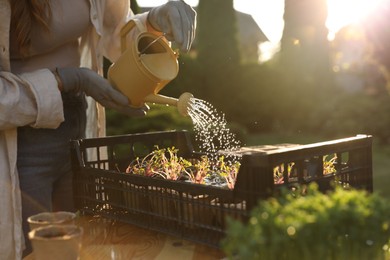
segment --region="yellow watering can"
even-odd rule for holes
[[[188,104],[193,96],[189,93],[183,93],[178,99],[161,95],[157,93],[177,76],[179,69],[177,55],[163,38],[163,36],[157,36],[148,32],[140,21],[136,20],[131,20],[121,29],[121,48],[122,54],[116,62],[111,65],[108,71],[108,80],[113,86],[127,96],[132,106],[139,107],[147,102],[177,106],[179,112],[183,115],[188,115],[187,110]],[[126,46],[126,38],[128,34],[136,26],[140,32],[131,46]]]

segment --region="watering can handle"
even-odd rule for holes
[[[146,29],[144,25],[139,20],[135,19],[128,21],[126,25],[121,29],[120,33],[121,39],[121,50],[122,54],[127,48],[126,43],[126,37],[131,30],[136,26],[140,32],[146,32]]]

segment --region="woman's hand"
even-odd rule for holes
[[[189,51],[195,36],[196,24],[196,13],[194,9],[183,1],[181,0],[175,1],[170,1],[165,4],[151,9],[148,15],[148,21],[152,27],[158,31],[165,33],[166,38],[170,41],[174,41],[180,47],[182,51]]]
[[[90,96],[105,107],[114,109],[124,114],[131,116],[144,116],[150,108],[145,104],[140,108],[136,108],[130,107],[128,98],[118,91],[113,88],[107,80],[88,68],[76,68],[70,67],[68,68],[57,68],[58,76],[60,80],[59,85],[60,83],[63,92],[83,92],[87,95]]]

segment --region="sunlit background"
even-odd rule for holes
[[[239,35],[239,40],[245,39],[244,49],[239,43],[234,43],[240,54],[240,62],[231,62],[227,53],[223,48],[215,48],[224,35],[215,33],[216,37],[210,45],[201,54],[199,44],[205,44],[214,33],[205,32],[203,39],[198,37],[192,52],[187,55],[181,55],[180,74],[162,94],[174,97],[179,96],[184,90],[192,93],[198,98],[208,101],[225,114],[231,128],[247,144],[303,143],[358,134],[372,134],[375,138],[373,151],[374,187],[390,198],[390,180],[389,175],[390,163],[390,55],[388,51],[390,40],[390,30],[387,25],[390,11],[390,0],[327,0],[328,14],[325,24],[328,30],[327,43],[324,27],[325,16],[315,17],[323,14],[316,4],[324,5],[324,1],[302,0],[297,1],[275,0],[233,0],[235,9],[242,13],[236,16],[247,19],[238,25],[248,26],[236,33],[249,32],[253,39],[249,39],[248,34]],[[152,110],[144,120],[124,118],[115,114],[108,118],[108,133],[112,135],[171,129],[192,129],[192,124],[181,117],[176,117],[175,110],[165,106],[164,109]],[[137,0],[138,5],[145,8],[164,4],[169,0]],[[285,3],[291,3],[286,12],[290,15],[286,21],[287,27],[283,36]],[[197,6],[200,0],[183,0],[193,6]],[[203,12],[201,16],[211,20],[215,18],[208,12]],[[230,47],[234,44],[229,42],[223,47]],[[318,30],[318,34],[313,34],[313,28]],[[260,49],[255,48],[260,41]],[[232,73],[225,73],[229,68]]]
[[[284,0],[234,0],[234,8],[238,11],[250,14],[257,23],[269,40],[269,42],[263,43],[259,46],[263,55],[262,59],[266,60],[272,57],[272,54],[278,50],[280,40],[282,36],[284,23],[283,19],[284,7]],[[328,39],[333,41],[336,32],[348,24],[356,23],[381,3],[387,0],[328,0],[328,17],[326,25],[329,31]],[[138,5],[145,7],[158,6],[168,1],[166,0],[138,0]],[[195,7],[198,3],[198,0],[185,0],[189,4]]]

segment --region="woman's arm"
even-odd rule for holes
[[[136,19],[140,21],[147,31],[157,35],[161,35],[162,33],[153,29],[147,21],[148,12],[134,15],[134,14],[130,8],[130,1],[116,0],[107,0],[106,3],[103,22],[103,34],[101,35],[104,48],[104,54],[110,61],[115,62],[119,58],[121,54],[121,50],[120,41],[121,40],[120,33],[121,29],[125,26],[126,23],[132,19]],[[127,42],[132,42],[140,32],[136,28],[130,32],[127,37]]]
[[[53,73],[47,69],[43,69],[37,71],[16,75],[9,72],[0,71],[0,130],[10,129],[21,126],[29,125],[36,128],[57,128],[64,119],[61,94],[58,88],[58,84]]]

